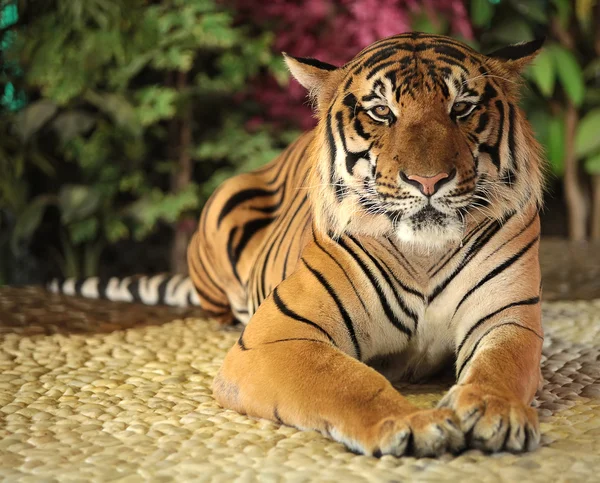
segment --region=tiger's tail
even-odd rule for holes
[[[179,274],[160,274],[156,275],[138,275],[122,278],[114,277],[106,278],[92,277],[79,279],[69,278],[63,280],[54,278],[46,286],[49,292],[80,296],[86,298],[128,302],[136,302],[148,305],[164,305],[178,307],[191,307],[200,306],[200,300],[190,277]]]

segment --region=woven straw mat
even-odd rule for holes
[[[361,481],[506,481],[510,482],[549,481],[600,481],[600,300],[573,302],[547,302],[543,306],[546,335],[543,362],[544,388],[537,397],[543,435],[541,449],[521,455],[505,453],[490,455],[472,449],[456,457],[447,454],[439,459],[385,456],[379,459],[354,454],[315,432],[303,432],[268,421],[253,419],[219,407],[211,396],[210,384],[228,350],[240,332],[221,329],[209,321],[148,308],[46,295],[35,289],[0,289],[0,448],[0,476],[7,481],[165,481],[324,481],[340,482]],[[448,386],[448,382],[401,388],[415,404],[426,408],[434,406]]]

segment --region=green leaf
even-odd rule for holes
[[[560,176],[564,171],[564,144],[565,136],[564,115],[551,116],[543,107],[534,108],[529,113],[528,118],[534,130],[536,137],[543,147],[547,158],[553,172]]]
[[[600,77],[600,57],[593,60],[584,68],[583,72],[585,79],[592,79]]]
[[[563,116],[556,116],[549,119],[548,134],[547,153],[548,159],[552,167],[553,172],[559,176],[564,173],[565,136],[565,125]]]
[[[571,100],[575,106],[581,106],[585,95],[585,87],[582,70],[576,58],[572,52],[557,44],[553,44],[548,49],[553,57],[554,62],[557,67],[557,75],[567,95]]]
[[[551,97],[554,91],[556,73],[553,62],[552,55],[548,50],[542,50],[538,55],[531,66],[529,68],[532,80],[536,83],[539,88],[541,93],[546,97]]]
[[[547,0],[529,0],[525,1],[519,0],[512,0],[511,3],[518,12],[525,17],[530,19],[535,22],[545,24],[548,20],[546,4],[547,6]]]
[[[68,228],[69,234],[72,242],[76,245],[91,241],[96,238],[99,224],[97,218],[87,218],[87,219],[76,221],[70,224]]]
[[[198,196],[198,188],[195,184],[191,183],[182,190],[176,193],[164,193],[160,189],[156,188],[151,192],[129,205],[125,211],[127,215],[134,219],[137,223],[134,234],[137,239],[141,239],[153,230],[158,222],[161,221],[172,223],[176,222],[184,211],[196,209],[199,201]]]
[[[29,105],[16,115],[15,124],[16,129],[23,141],[27,141],[36,133],[53,117],[57,110],[57,105],[53,102],[49,100],[40,100]]]
[[[120,128],[137,135],[141,134],[141,127],[138,121],[134,108],[124,96],[114,93],[97,93],[92,91],[88,91],[85,97],[100,110],[108,115],[115,123]]]
[[[600,175],[600,152],[586,159],[584,163],[584,168],[587,173],[595,175]]]
[[[81,185],[64,185],[59,193],[59,206],[61,210],[61,219],[64,224],[72,223],[86,218],[93,213],[98,208],[100,201],[100,196],[98,192],[87,186]]]
[[[587,87],[584,99],[584,103],[586,104],[595,105],[600,104],[600,88],[594,87]]]
[[[109,243],[114,243],[122,239],[126,238],[129,234],[129,230],[123,221],[116,218],[111,218],[106,221],[104,228],[107,239]]]
[[[561,27],[564,30],[568,29],[571,17],[571,12],[572,8],[571,1],[573,0],[553,0],[552,4],[553,3],[556,9],[556,13]]]
[[[600,148],[600,108],[596,108],[587,113],[580,121],[578,125],[575,140],[575,149],[577,157],[582,157],[592,154]]]
[[[480,27],[488,26],[494,14],[494,6],[487,0],[472,0],[471,5],[470,14],[471,20],[475,26]]]
[[[74,110],[73,111],[63,112],[56,117],[51,124],[51,126],[59,136],[61,143],[66,143],[75,137],[88,131],[95,125],[96,119],[92,116],[82,111]]]
[[[173,89],[155,86],[148,86],[138,90],[136,94],[136,99],[139,104],[137,111],[137,117],[142,126],[149,126],[161,120],[172,118],[176,113],[176,103],[178,96],[177,91]]]
[[[502,22],[497,26],[495,26],[483,34],[487,38],[491,39],[496,47],[499,48],[511,44],[522,42],[526,42],[532,40],[534,36],[531,26],[524,20],[516,16]]]
[[[431,14],[421,12],[414,16],[411,21],[411,30],[433,34],[443,34],[446,30],[448,26],[448,19],[439,15],[435,16]]]
[[[30,202],[23,212],[19,215],[11,236],[11,248],[14,253],[18,252],[19,246],[20,243],[29,241],[41,222],[46,207],[53,202],[52,198],[45,196],[38,196]]]

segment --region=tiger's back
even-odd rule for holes
[[[261,303],[279,283],[292,272],[310,235],[312,221],[308,198],[310,164],[308,153],[314,134],[306,133],[266,166],[253,172],[239,175],[228,180],[211,196],[204,209],[197,229],[188,248],[188,263],[190,275],[200,299],[200,305],[206,313],[225,324],[236,320],[246,324]]]

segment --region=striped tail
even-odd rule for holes
[[[95,277],[80,279],[69,278],[64,280],[54,279],[46,286],[50,292],[68,295],[76,295],[88,298],[127,302],[136,302],[148,305],[164,305],[180,307],[200,306],[200,301],[190,277],[182,275],[159,274],[151,276],[139,275],[122,278],[113,277],[106,279]]]

